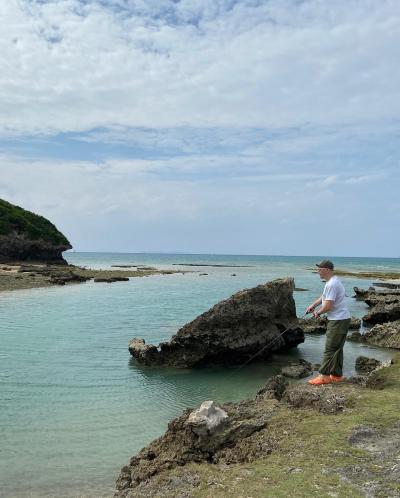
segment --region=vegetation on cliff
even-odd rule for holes
[[[0,235],[8,235],[13,233],[24,234],[29,238],[33,240],[42,240],[57,245],[70,245],[66,237],[48,220],[41,216],[14,205],[4,200],[0,199]]]

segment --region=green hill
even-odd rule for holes
[[[67,238],[48,220],[42,216],[38,215],[0,199],[0,257],[3,261],[4,259],[37,260],[62,260],[61,252],[71,248],[72,247]]]

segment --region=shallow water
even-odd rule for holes
[[[321,293],[322,285],[317,275],[307,270],[317,258],[224,256],[109,254],[90,254],[68,253],[69,262],[92,267],[109,267],[114,264],[146,264],[163,268],[186,269],[172,265],[176,263],[201,263],[243,265],[235,268],[207,267],[186,267],[191,273],[134,278],[127,282],[108,284],[90,282],[72,286],[0,293],[0,497],[41,497],[110,496],[119,470],[136,451],[164,432],[168,421],[188,406],[195,406],[206,399],[237,400],[253,396],[266,380],[290,360],[301,357],[317,363],[321,358],[325,337],[307,337],[305,343],[283,356],[275,356],[266,363],[252,364],[240,370],[215,368],[197,371],[138,367],[131,361],[126,345],[134,335],[155,343],[168,339],[178,328],[220,300],[243,288],[250,287],[278,277],[295,276],[297,286],[310,290],[294,293],[299,314]],[[392,355],[391,351],[347,343],[345,350],[345,375],[353,375],[355,358],[361,354],[384,360]],[[400,269],[399,259],[335,258],[338,266],[359,269]],[[364,303],[349,299],[352,315],[362,316],[367,308]],[[372,282],[345,278],[344,283],[350,297],[353,285],[368,286]],[[196,270],[209,275],[200,277]]]

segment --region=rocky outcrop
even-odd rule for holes
[[[206,401],[196,410],[186,410],[183,415],[171,421],[165,434],[151,443],[132,458],[127,466],[123,467],[116,483],[117,492],[115,496],[119,498],[134,497],[136,488],[142,483],[161,473],[187,464],[191,462],[228,463],[246,462],[266,454],[271,451],[266,439],[266,446],[252,447],[246,444],[247,440],[254,434],[266,427],[268,421],[275,412],[277,404],[276,400],[270,400],[266,402],[252,400],[236,404],[230,403],[218,406],[212,401]]]
[[[400,349],[400,319],[395,321],[376,325],[369,330],[365,332],[364,336],[366,341],[371,344],[382,347],[386,347],[391,348]]]
[[[167,365],[180,368],[199,367],[214,364],[237,364],[270,356],[272,352],[284,350],[295,346],[304,341],[304,335],[298,324],[293,296],[294,281],[291,277],[286,279],[278,279],[251,289],[243,290],[224,300],[183,327],[167,342],[162,343],[157,347],[153,345],[146,345],[143,339],[134,338],[129,344],[129,351],[138,363],[146,365]]]
[[[282,375],[289,378],[293,378],[298,379],[306,377],[312,374],[313,370],[313,367],[311,363],[301,358],[298,363],[293,363],[287,366],[282,368],[281,371]]]
[[[386,304],[383,302],[381,302],[372,307],[366,315],[362,319],[364,324],[370,325],[381,324],[387,322],[395,321],[400,319],[400,300],[390,304]]]
[[[274,452],[279,436],[271,434],[271,427],[275,415],[284,410],[287,418],[287,410],[307,408],[322,414],[336,414],[343,411],[349,399],[354,396],[353,387],[327,385],[316,388],[307,384],[290,385],[282,375],[270,378],[265,387],[258,392],[254,400],[249,400],[237,403],[226,403],[219,406],[213,401],[206,401],[196,410],[188,409],[179,417],[171,421],[165,434],[151,443],[130,459],[129,463],[122,468],[117,480],[115,498],[134,498],[138,496],[150,496],[145,492],[152,488],[152,483],[162,476],[168,481],[168,476],[174,475],[174,471],[191,463],[201,463],[227,465],[252,462]],[[164,496],[165,483],[151,496]],[[177,492],[167,496],[188,496]]]
[[[5,201],[0,199],[0,262],[31,261],[48,262],[62,264],[66,263],[62,256],[62,252],[72,248],[72,246],[63,234],[49,221],[43,217],[13,205]]]
[[[378,367],[381,363],[380,361],[373,358],[369,358],[364,356],[360,356],[356,358],[355,367],[356,371],[364,374],[368,374],[370,373]]]

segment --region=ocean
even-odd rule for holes
[[[90,282],[70,286],[45,288],[0,293],[0,497],[60,498],[113,496],[115,480],[121,467],[141,448],[165,431],[168,421],[187,407],[195,407],[205,400],[212,399],[220,402],[250,398],[284,365],[301,357],[316,363],[322,359],[324,336],[307,337],[304,344],[284,355],[271,357],[268,362],[252,364],[239,370],[218,368],[182,370],[137,367],[126,348],[131,337],[144,337],[149,344],[166,340],[184,324],[238,290],[251,287],[279,277],[293,276],[297,286],[309,290],[295,293],[298,316],[302,315],[306,306],[321,294],[323,284],[311,269],[322,257],[244,256],[164,254],[71,253],[64,254],[69,263],[94,268],[109,268],[113,265],[134,264],[189,271],[185,273],[148,276],[111,284]],[[400,270],[400,259],[358,258],[332,258],[338,268],[353,270]],[[353,375],[355,358],[361,354],[383,360],[392,357],[393,351],[347,342],[345,348],[345,375]],[[352,315],[361,317],[368,309],[364,303],[351,298],[353,286],[368,287],[373,280],[343,278]],[[228,265],[233,266],[180,266],[181,264]]]

